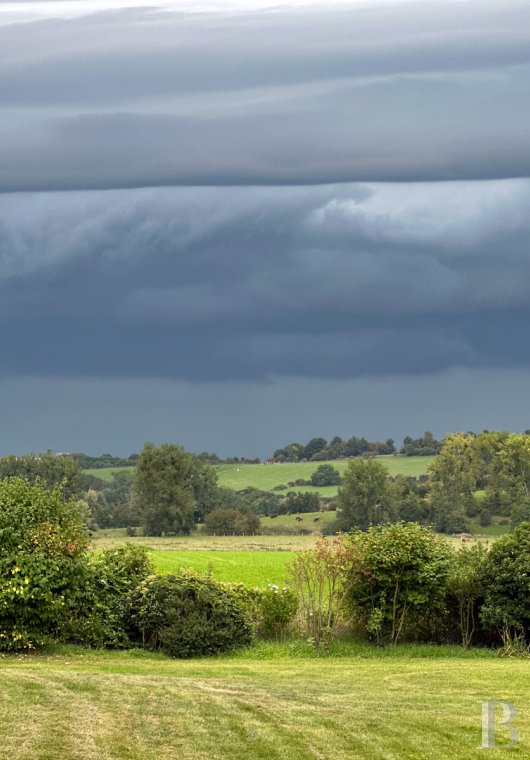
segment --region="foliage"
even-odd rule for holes
[[[172,657],[184,658],[205,655],[211,655],[249,645],[253,638],[253,627],[251,621],[234,593],[211,579],[200,577],[184,572],[177,576],[150,576],[129,596],[128,619],[132,637],[149,649],[161,649]]]
[[[89,541],[78,509],[72,502],[65,502],[61,489],[57,487],[50,491],[41,483],[32,484],[18,476],[0,481],[0,649],[16,650],[41,644],[45,637],[58,631],[79,592],[85,569],[85,551]]]
[[[207,515],[204,521],[204,531],[212,535],[251,535],[257,533],[260,527],[260,518],[247,509],[226,509],[220,508],[214,510]]]
[[[296,493],[288,493],[287,495],[281,504],[279,514],[293,514],[313,512],[319,511],[320,507],[320,500],[318,494],[306,492],[300,492]]]
[[[55,455],[49,450],[43,453],[20,456],[12,455],[0,458],[0,479],[11,477],[23,477],[31,483],[39,482],[45,485],[48,490],[52,490],[58,486],[62,487],[61,492],[65,500],[81,497],[83,482],[83,476],[79,465],[71,456],[63,455]]]
[[[101,647],[128,647],[131,643],[126,631],[125,616],[128,595],[153,572],[153,567],[146,547],[129,544],[123,544],[92,555],[87,567],[83,592],[80,596],[74,609],[70,611],[69,618],[63,630],[62,639],[87,645]]]
[[[305,445],[295,442],[278,449],[274,452],[273,457],[277,462],[321,461],[360,456],[364,454],[385,455],[395,453],[394,441],[390,438],[384,442],[376,441],[369,442],[365,437],[359,438],[355,436],[345,440],[336,435],[329,443],[322,437],[313,438]]]
[[[274,584],[270,584],[265,588],[251,588],[242,584],[222,584],[235,594],[252,621],[256,631],[260,637],[268,639],[281,640],[285,639],[298,609],[298,597],[294,591],[286,587],[280,587]]]
[[[388,482],[388,472],[378,460],[357,458],[350,461],[344,473],[343,480],[344,485],[339,489],[337,514],[338,524],[341,530],[347,531],[353,528],[366,529],[370,526],[387,522],[393,518],[394,508],[392,500],[392,491]]]
[[[416,439],[411,438],[410,436],[405,437],[403,441],[403,445],[399,453],[406,456],[424,456],[437,455],[442,447],[442,442],[436,440],[430,431],[426,431],[423,436]]]
[[[274,584],[270,584],[267,589],[262,590],[260,598],[261,616],[261,623],[260,630],[262,635],[266,638],[271,638],[277,640],[281,640],[285,638],[298,609],[298,598],[295,592],[286,587],[280,587]]]
[[[352,567],[348,580],[348,603],[351,616],[362,624],[368,633],[380,643],[387,641],[393,644],[397,643],[406,627],[415,616],[431,614],[443,601],[452,553],[445,540],[417,523],[401,523],[371,527],[365,532],[357,531],[350,536],[351,548],[356,552],[357,560]]]
[[[341,482],[341,476],[339,471],[330,464],[322,464],[315,470],[311,476],[310,483],[314,486],[326,486],[339,485]]]
[[[485,590],[485,599],[481,614],[484,624],[502,630],[506,628],[521,634],[528,639],[530,635],[530,523],[520,523],[513,532],[498,539],[491,548],[484,564],[483,579]]]
[[[463,546],[460,551],[456,552],[451,564],[451,567],[447,582],[447,588],[449,596],[455,599],[458,612],[458,619],[462,642],[465,647],[470,646],[479,621],[480,605],[484,597],[485,591],[483,577],[484,567],[487,557],[487,551],[481,542],[469,547]]]
[[[194,512],[196,508],[205,511],[209,490],[213,482],[210,473],[212,467],[196,460],[180,446],[166,443],[157,448],[151,443],[146,443],[139,457],[134,480],[134,499],[142,516],[146,535],[187,534],[194,528]],[[203,477],[204,472],[209,473]]]
[[[318,647],[322,644],[329,644],[340,622],[340,613],[349,588],[347,580],[358,557],[358,551],[351,543],[345,542],[342,537],[319,540],[313,549],[297,552],[295,557],[288,567],[288,575],[290,583],[298,596],[298,622],[301,633]]]
[[[473,493],[476,489],[479,466],[475,444],[475,437],[471,434],[459,433],[445,437],[441,451],[429,467],[432,483],[431,501],[433,522],[437,531],[447,533],[456,532],[465,529],[465,514],[469,505],[473,503]]]

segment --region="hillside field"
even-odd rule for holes
[[[307,462],[275,464],[271,465],[261,464],[250,464],[220,465],[216,466],[219,480],[219,485],[236,490],[251,487],[267,491],[273,490],[275,486],[299,479],[309,480],[312,474],[320,464],[330,464],[343,473],[349,460],[345,459],[326,462]],[[427,467],[434,457],[429,456],[419,457],[389,456],[376,457],[388,470],[390,475],[395,476],[401,474],[409,476],[418,477],[427,473]],[[85,474],[90,474],[106,481],[111,481],[113,473],[123,471],[134,472],[134,467],[124,468],[106,468],[85,470]],[[325,496],[335,496],[337,492],[337,487],[324,487],[298,486],[288,490],[301,490],[318,492]]]
[[[518,707],[519,744],[506,754],[513,758],[530,757],[530,692],[527,661],[501,659],[493,651],[434,646],[403,646],[382,648],[338,641],[327,657],[321,657],[306,643],[260,644],[237,655],[181,661],[139,651],[98,651],[62,646],[38,654],[2,657],[0,691],[0,755],[3,760],[221,760],[443,760],[478,760],[486,755],[505,755],[501,747],[488,753],[481,748],[481,700],[506,699]],[[506,744],[509,732],[500,726],[496,736],[499,745]]]

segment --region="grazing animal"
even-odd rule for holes
[[[319,519],[318,517],[314,519],[314,521],[315,523],[320,521],[320,517]]]

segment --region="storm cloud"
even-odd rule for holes
[[[456,366],[529,366],[530,342],[526,337],[526,317],[530,296],[528,257],[530,181],[510,181],[416,185],[346,185],[311,188],[198,188],[0,196],[0,314],[3,373],[114,376],[152,376],[209,381],[224,379],[264,380],[272,374],[338,378],[374,374],[433,372]]]
[[[527,2],[433,2],[412,3],[262,9],[251,12],[178,12],[162,8],[126,9],[0,25],[0,191],[32,191],[188,185],[288,185],[367,181],[427,181],[524,177],[530,175],[530,7]]]
[[[454,426],[501,426],[529,416],[525,389],[530,368],[530,252],[530,5],[526,2],[430,1],[280,3],[271,8],[256,0],[192,2],[121,0],[9,0],[0,6],[0,380],[3,428],[0,446],[37,447],[31,437],[58,447],[133,450],[148,436],[156,439],[181,420],[178,437],[185,444],[208,449],[208,425],[217,427],[221,453],[270,453],[252,438],[258,426],[272,445],[299,435],[332,434],[400,435],[430,427],[439,435]],[[439,405],[457,397],[452,415]],[[511,396],[503,406],[495,382]]]

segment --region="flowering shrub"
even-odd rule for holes
[[[267,589],[262,591],[261,596],[261,606],[262,620],[261,633],[267,638],[283,639],[287,634],[290,626],[296,614],[298,607],[298,598],[295,592],[286,587],[279,588],[277,585],[270,585]]]
[[[85,563],[85,552],[88,540],[79,512],[74,505],[65,502],[60,487],[49,491],[40,483],[32,485],[21,477],[0,480],[0,649],[13,651],[30,648],[39,644],[59,630],[71,606],[80,593]]]
[[[320,539],[314,548],[297,552],[295,559],[288,567],[291,583],[298,596],[299,608],[298,621],[302,634],[317,646],[330,641],[338,626],[340,619],[340,614],[348,589],[347,580],[358,555],[357,549],[341,537]]]

